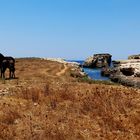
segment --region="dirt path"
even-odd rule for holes
[[[66,64],[64,64],[64,68],[59,72],[56,73],[56,76],[60,76],[64,74],[68,68]]]

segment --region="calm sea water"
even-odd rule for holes
[[[92,68],[93,69],[89,68],[83,68],[84,72],[88,74],[88,76],[95,80],[110,80],[108,79],[110,78],[101,76],[101,69],[97,68],[99,69],[95,68],[94,69]],[[77,62],[81,64],[85,61],[82,61],[78,60],[80,61],[76,60],[69,60],[67,61],[73,62]]]

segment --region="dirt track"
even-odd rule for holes
[[[64,72],[65,74],[68,68],[66,64],[62,64],[64,65],[64,67],[61,71],[56,73],[57,76],[60,76],[64,74]]]

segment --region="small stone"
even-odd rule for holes
[[[38,104],[39,103],[34,103],[34,106],[37,106]]]
[[[14,124],[18,124],[19,122],[19,120],[17,118],[14,122]]]

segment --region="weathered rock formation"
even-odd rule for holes
[[[108,73],[110,73],[106,76],[109,76],[112,81],[120,83],[124,85],[136,87],[140,88],[140,60],[136,59],[133,59],[131,60],[116,61],[115,63],[115,67],[108,70],[104,70],[103,73],[107,73],[106,72],[109,71]]]
[[[71,70],[70,76],[77,78],[80,78],[87,77],[87,74],[81,70],[83,69],[79,68],[81,67],[77,68],[76,67],[72,69]]]
[[[103,67],[101,70],[101,75],[107,77],[109,77],[111,73],[111,70],[113,70],[109,67]]]
[[[131,59],[140,59],[140,54],[136,55],[132,55],[128,57],[129,61]]]
[[[111,59],[112,55],[108,54],[96,54],[86,59],[83,65],[83,67],[94,68],[99,68],[106,67],[110,66],[111,62]]]

